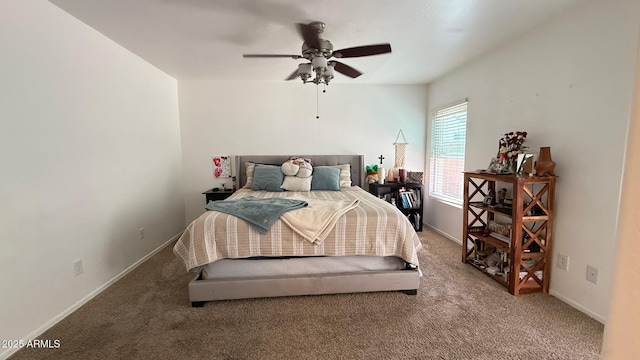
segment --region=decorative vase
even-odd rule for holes
[[[517,160],[515,159],[508,159],[505,165],[505,172],[511,174],[516,174],[517,170],[516,169]]]
[[[380,167],[379,166],[378,173],[378,183],[380,184],[384,184],[385,180],[386,172],[384,168]]]
[[[515,165],[513,165],[511,160],[507,159],[508,160],[499,160],[497,173],[504,174],[511,174],[515,172]]]
[[[393,169],[389,169],[387,175],[386,181],[389,183],[392,183],[394,180],[394,173]]]
[[[399,182],[401,183],[405,183],[406,179],[406,170],[402,168],[400,169],[399,170]]]
[[[556,165],[556,163],[552,160],[550,151],[550,147],[541,147],[540,149],[539,156],[536,162],[535,167],[535,176],[555,176],[554,170]]]

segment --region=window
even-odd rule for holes
[[[467,101],[437,111],[433,123],[431,137],[430,176],[430,196],[437,198],[445,202],[461,206],[463,201],[463,178],[465,154],[467,108]]]

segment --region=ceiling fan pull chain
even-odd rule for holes
[[[316,119],[319,119],[319,97],[318,86],[316,86],[316,101],[317,105],[316,108]]]

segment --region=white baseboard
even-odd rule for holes
[[[24,343],[37,338],[40,335],[59,322],[102,292],[150,258],[154,255],[179,238],[182,232],[167,241],[151,252],[127,268],[110,280],[105,283],[71,306],[38,328],[23,339]],[[4,360],[21,349],[18,348],[14,349],[8,349],[0,354],[0,360]]]
[[[439,229],[432,226],[428,224],[423,224],[426,226],[431,230],[459,244],[462,245],[462,241],[444,232]]]
[[[575,302],[556,292],[550,289],[549,294],[557,298],[578,310],[582,312],[591,317],[602,324],[606,324],[606,318],[600,314],[597,313]]]

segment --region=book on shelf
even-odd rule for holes
[[[403,208],[409,208],[411,207],[408,199],[405,192],[403,191],[402,190],[399,194],[401,203]]]
[[[420,207],[421,205],[420,200],[421,202],[422,196],[421,192],[420,194],[420,189],[411,189],[411,193],[413,196],[415,200],[416,207]]]
[[[492,233],[496,233],[510,239],[511,237],[511,224],[509,223],[503,223],[493,220],[489,220],[487,226],[488,230]]]
[[[413,204],[412,204],[408,194],[406,191],[400,191],[400,201],[402,201],[402,207],[406,209],[409,209],[413,207]]]
[[[509,244],[511,239],[510,238],[498,233],[494,232],[490,232],[490,235],[495,238]]]
[[[410,208],[416,207],[415,206],[415,199],[411,196],[411,192],[405,192],[405,197],[406,195]]]
[[[408,191],[400,191],[399,193],[403,208],[407,208],[407,209],[419,207],[418,202],[413,192],[406,190]]]
[[[421,217],[419,213],[415,212],[409,212],[411,213],[407,214],[407,217],[414,228],[416,230],[418,230],[420,227]]]

